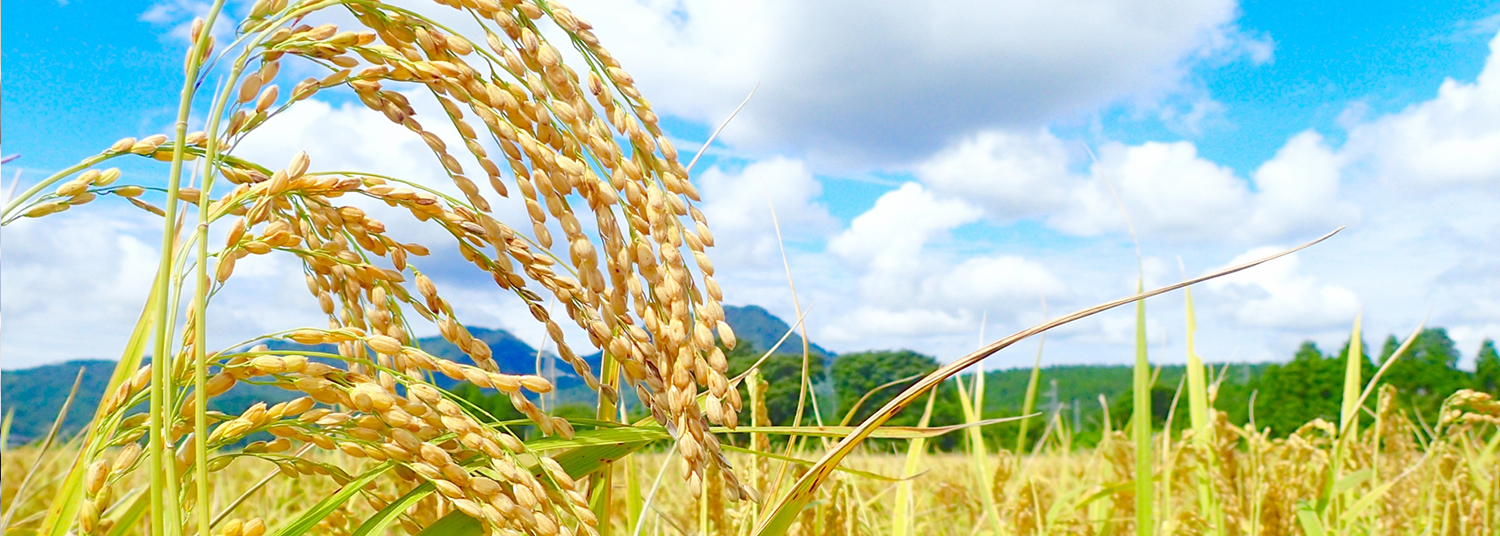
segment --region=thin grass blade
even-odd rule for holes
[[[1199,511],[1201,517],[1209,522],[1209,534],[1221,534],[1224,529],[1223,512],[1216,505],[1215,487],[1209,472],[1219,464],[1213,447],[1215,443],[1214,430],[1210,423],[1210,405],[1207,389],[1206,367],[1196,349],[1196,335],[1197,329],[1195,309],[1191,289],[1185,289],[1187,369],[1187,379],[1189,395],[1189,408],[1193,434],[1193,446],[1206,463],[1199,465],[1196,471]]]
[[[15,411],[13,409],[7,412],[4,418],[0,423],[0,453],[4,452],[8,446],[8,441],[9,435],[12,425]]]
[[[926,452],[926,438],[920,437],[911,440],[902,474],[902,481],[898,484],[893,517],[893,536],[908,536],[913,529],[912,524],[913,504],[912,506],[913,484],[911,479],[915,474]],[[919,426],[925,427],[930,421],[936,398],[936,390],[930,394],[922,416],[919,421]]]
[[[48,459],[47,455],[59,433],[78,391],[86,369],[80,368],[73,385],[39,450],[36,458],[25,476],[17,488],[13,493],[11,505],[0,519],[0,535],[6,531],[19,505],[24,502],[26,489],[41,467]]]
[[[988,456],[981,429],[977,426],[970,426],[967,435],[972,462],[971,469],[973,475],[977,493],[981,498],[981,503],[985,509],[985,516],[992,530],[997,536],[1003,533],[998,505],[990,491],[993,487],[993,473],[989,471],[986,463]],[[964,386],[961,378],[956,383],[966,424],[979,422],[979,417],[976,413],[978,394],[973,401]],[[976,389],[982,385],[982,370],[976,372],[975,385]]]
[[[320,501],[274,533],[273,536],[290,536],[312,533],[317,527],[318,523],[363,491],[364,486],[376,480],[394,467],[394,463],[386,462],[367,471],[343,486],[339,490]]]
[[[1152,503],[1155,496],[1152,478],[1152,446],[1151,437],[1152,419],[1150,366],[1148,359],[1145,306],[1143,301],[1136,301],[1136,345],[1133,375],[1133,438],[1135,446],[1136,520],[1136,532],[1138,536],[1149,536],[1155,532]],[[1142,283],[1138,281],[1138,292],[1142,287]]]

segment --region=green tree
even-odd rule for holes
[[[768,418],[774,425],[790,425],[797,411],[801,388],[803,358],[801,354],[778,353],[770,356],[758,367],[768,384],[766,399]],[[734,349],[726,352],[730,377],[741,374],[762,357],[763,352],[748,341],[739,341]],[[825,364],[820,356],[813,355],[807,360],[809,384],[815,384],[823,380]],[[739,388],[744,405],[740,415],[740,423],[750,424],[750,398],[743,382]],[[811,392],[804,404],[804,423],[811,422],[813,416]]]
[[[1482,344],[1476,358],[1476,368],[1474,380],[1474,388],[1500,397],[1500,356],[1497,352],[1494,340],[1486,339]]]
[[[1188,425],[1189,419],[1185,396],[1179,399],[1176,413],[1172,414],[1172,403],[1177,394],[1176,384],[1170,387],[1161,384],[1158,377],[1158,383],[1150,388],[1152,425],[1154,429],[1163,429],[1166,425],[1167,417],[1171,414],[1174,421],[1174,429],[1179,431]],[[1128,430],[1134,411],[1134,390],[1126,390],[1110,404],[1110,419],[1115,430]]]
[[[856,424],[866,419],[923,376],[935,371],[940,365],[934,358],[911,351],[873,351],[840,355],[833,363],[830,374],[839,403],[838,415],[832,420],[842,420],[858,401],[877,387],[903,378],[918,376],[875,392],[861,404],[849,421]],[[930,426],[944,426],[964,422],[955,378],[938,385]],[[914,426],[918,424],[928,398],[924,395],[890,419],[887,424],[901,426]],[[950,450],[956,447],[963,438],[961,433],[951,433],[931,440],[939,450]],[[906,447],[906,441],[877,441],[866,442],[874,449],[898,449]],[[964,375],[964,381],[970,380],[970,376]]]
[[[1460,354],[1455,344],[1443,328],[1428,328],[1419,333],[1407,353],[1392,364],[1384,378],[1385,382],[1396,387],[1401,393],[1402,405],[1413,411],[1428,423],[1434,423],[1443,401],[1454,392],[1472,384],[1469,375],[1455,368]],[[1394,338],[1387,339],[1383,360],[1388,359],[1395,349]]]
[[[839,415],[840,419],[853,408],[854,404],[877,387],[904,378],[916,376],[912,379],[884,388],[870,396],[856,411],[850,422],[855,423],[861,422],[887,403],[903,390],[913,384],[921,377],[937,369],[940,365],[934,358],[907,350],[895,351],[873,351],[840,355],[833,363],[831,374],[834,388],[839,400]],[[921,407],[914,410],[905,410],[890,422],[905,425],[915,424],[919,418]]]
[[[1252,383],[1258,392],[1254,409],[1254,416],[1257,427],[1270,427],[1274,435],[1287,435],[1309,421],[1320,418],[1336,424],[1340,417],[1344,360],[1326,357],[1312,341],[1303,342],[1291,362],[1272,365]]]

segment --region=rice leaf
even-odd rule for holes
[[[977,493],[981,498],[985,514],[993,532],[998,535],[1003,533],[998,506],[993,495],[990,491],[993,487],[993,473],[988,470],[987,463],[988,454],[982,435],[982,429],[977,426],[970,426],[967,433],[970,453],[972,460],[970,468],[973,475]],[[979,422],[979,416],[976,411],[979,406],[977,392],[972,404],[964,385],[962,379],[956,382],[966,424]],[[977,390],[982,384],[982,370],[976,372],[975,386]]]
[[[1145,305],[1143,300],[1136,302],[1136,347],[1133,374],[1133,436],[1135,447],[1135,474],[1136,492],[1135,496],[1136,532],[1138,536],[1150,536],[1155,530],[1153,519],[1153,501],[1155,496],[1153,483],[1151,430],[1152,424],[1150,365],[1148,361]],[[1138,292],[1144,284],[1138,281]]]
[[[1343,395],[1341,411],[1341,434],[1357,434],[1358,405],[1356,405],[1363,382],[1361,376],[1361,367],[1363,363],[1363,356],[1361,334],[1361,321],[1362,315],[1357,315],[1355,321],[1349,344],[1348,354],[1346,358],[1346,373],[1343,385]]]
[[[4,418],[0,423],[0,453],[3,453],[6,449],[8,445],[8,439],[10,430],[12,426],[15,411],[14,408],[7,412]]]
[[[1352,490],[1371,478],[1374,474],[1372,469],[1366,468],[1346,475],[1339,479],[1335,485],[1333,491],[1334,495],[1339,495]]]
[[[1313,506],[1303,501],[1299,506],[1297,512],[1297,518],[1304,532],[1308,536],[1326,536],[1326,531],[1322,522]]]
[[[396,465],[390,462],[385,462],[367,471],[343,486],[336,492],[323,499],[273,534],[273,536],[291,536],[311,533],[321,521],[340,507],[351,500],[362,491],[364,486],[374,481]]]
[[[158,305],[156,286],[162,284],[159,280],[154,282],[146,304],[107,386],[104,393],[113,393],[139,369],[152,330],[155,309]],[[39,532],[51,536],[63,536],[68,533],[83,499],[83,479],[87,464],[74,464],[58,491]],[[116,422],[105,419],[105,404],[100,404],[85,435],[81,456],[92,456],[100,447],[95,441],[112,433]]]
[[[1397,480],[1392,480],[1375,486],[1369,493],[1368,492],[1350,506],[1345,513],[1345,519],[1357,519],[1362,513],[1379,500],[1399,481]]]
[[[454,511],[444,516],[417,534],[417,536],[479,536],[485,533],[479,521],[460,512]]]
[[[1022,415],[1030,415],[1033,411],[1039,383],[1040,369],[1040,364],[1045,343],[1045,335],[1041,335],[1039,342],[1038,349],[1028,381],[1023,404]],[[1027,449],[1026,439],[1028,431],[1029,419],[1024,419],[1020,422],[1015,451],[1018,456],[1024,454]]]
[[[384,531],[389,524],[396,521],[405,511],[435,491],[435,486],[430,482],[424,482],[395,500],[367,519],[353,532],[353,536],[367,536],[377,534],[384,534]]]
[[[750,455],[807,466],[814,465],[813,461],[778,454],[771,452],[764,452],[728,444],[724,444],[720,447],[729,452],[738,452]],[[896,482],[903,479],[871,472],[848,468],[841,465],[837,470],[844,473],[859,476],[873,480],[888,482]]]
[[[1195,476],[1200,516],[1209,522],[1209,534],[1221,534],[1225,527],[1222,510],[1217,506],[1216,489],[1209,472],[1219,463],[1216,451],[1212,448],[1215,443],[1214,430],[1210,422],[1211,408],[1207,390],[1206,367],[1196,350],[1196,336],[1197,328],[1194,302],[1190,288],[1184,289],[1185,297],[1187,365],[1187,378],[1189,394],[1189,409],[1193,432],[1193,446],[1206,463],[1198,465]]]
[[[150,504],[149,498],[146,492],[137,493],[128,507],[116,520],[114,527],[108,532],[106,536],[123,536],[131,532],[139,521],[144,515]]]
[[[913,485],[911,479],[916,473],[917,468],[926,452],[926,438],[918,437],[911,440],[908,450],[902,475],[902,480],[898,485],[892,521],[893,536],[907,536],[911,530],[913,507],[912,503]],[[924,427],[930,422],[937,394],[934,390],[929,396],[922,416],[919,421],[919,427]]]

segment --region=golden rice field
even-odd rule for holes
[[[1316,421],[1286,439],[1269,439],[1265,433],[1231,426],[1219,415],[1206,453],[1189,436],[1161,442],[1153,466],[1155,520],[1151,534],[1408,534],[1494,535],[1500,519],[1494,425],[1500,418],[1500,406],[1483,396],[1452,400],[1440,440],[1424,446],[1415,425],[1392,410],[1388,391],[1373,427],[1340,447],[1334,425]],[[1044,452],[1018,457],[1006,450],[980,460],[970,454],[923,453],[919,444],[906,455],[863,452],[850,456],[789,527],[790,534],[1129,534],[1135,532],[1134,453],[1128,436],[1114,431],[1097,449],[1069,449],[1065,438],[1044,439]],[[633,455],[614,465],[609,521],[599,528],[617,534],[747,534],[764,510],[762,503],[726,501],[713,484],[697,498],[680,483],[685,469],[674,455],[657,452]],[[295,519],[339,487],[337,474],[357,474],[375,465],[365,457],[314,451],[284,468],[266,461],[231,464],[216,472],[213,501],[227,517],[217,534],[256,534],[267,520]],[[353,535],[368,518],[418,487],[415,480],[394,475],[370,483],[319,521],[312,534]],[[57,491],[73,453],[52,454],[29,493],[11,530],[23,533],[36,524]],[[139,503],[147,481],[137,472],[113,481],[96,496],[101,513],[97,531],[112,533]],[[763,456],[736,453],[729,456],[756,491],[768,496],[806,472],[807,461],[787,465]],[[414,535],[456,508],[431,494],[411,506],[399,523]],[[39,448],[5,452],[3,494],[8,505]],[[139,456],[135,451],[111,453],[113,460]],[[815,458],[816,444],[798,457]],[[1489,437],[1475,432],[1489,422]]]
[[[1066,315],[988,344],[914,382],[862,423],[826,429],[801,421],[773,427],[765,418],[764,382],[754,370],[730,378],[724,351],[736,346],[711,258],[714,237],[690,178],[693,165],[664,135],[651,104],[582,16],[551,0],[443,0],[420,11],[370,0],[258,0],[225,43],[202,30],[228,14],[220,0],[193,26],[174,132],[122,139],[6,201],[0,224],[82,209],[91,202],[124,202],[161,217],[161,256],[151,292],[89,428],[4,452],[2,532],[47,535],[554,534],[1421,534],[1500,534],[1500,403],[1470,390],[1453,394],[1437,423],[1412,423],[1374,385],[1400,351],[1368,379],[1351,359],[1339,422],[1314,421],[1284,440],[1231,425],[1214,410],[1210,372],[1191,350],[1179,410],[1192,425],[1182,435],[1154,433],[1149,418],[1118,424],[1096,448],[1074,449],[1066,427],[1029,422],[1041,447],[1021,457],[986,443],[979,427],[1000,416],[980,414],[983,375],[960,374],[998,350],[1062,324],[1134,302],[1138,318],[1133,414],[1151,415],[1150,366],[1146,352],[1143,299],[1257,265],[1287,252]],[[301,151],[278,162],[253,162],[235,155],[235,147],[257,127],[320,91],[348,95],[421,139],[450,184],[439,187],[367,171],[324,169]],[[434,250],[449,251],[527,306],[562,359],[599,395],[594,419],[552,416],[534,401],[555,387],[539,375],[503,373],[424,270]],[[207,331],[215,291],[233,283],[237,259],[275,254],[297,261],[328,325],[296,327],[226,347],[209,347]],[[884,426],[904,407],[918,412],[934,388],[957,377],[967,424],[945,429]],[[507,396],[525,421],[495,424],[476,406],[434,385],[440,375]],[[210,400],[240,383],[281,387],[301,398],[229,414],[209,410]],[[116,158],[162,161],[165,183],[124,184]],[[417,331],[433,329],[465,353],[466,360],[442,359],[414,345]],[[434,231],[444,239],[424,244],[397,241],[385,223],[397,220]],[[925,440],[947,432],[964,436],[964,454],[929,454]],[[633,423],[620,418],[622,393],[633,391],[650,416]],[[525,205],[526,220],[500,222],[491,204],[504,200]],[[403,91],[428,91],[442,107],[420,117]],[[282,63],[320,68],[323,76],[287,81]],[[579,355],[604,351],[598,371]],[[535,437],[513,432],[514,423],[533,427]]]

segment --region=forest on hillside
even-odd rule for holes
[[[1328,353],[1309,340],[1287,362],[1251,364],[1211,364],[1215,408],[1226,413],[1231,423],[1241,427],[1253,421],[1255,429],[1270,429],[1273,437],[1284,437],[1315,418],[1337,423],[1349,344]],[[803,423],[859,423],[916,380],[941,365],[934,357],[908,350],[845,353],[825,360],[809,359],[806,364],[814,385],[803,403]],[[1034,411],[1042,414],[1029,425],[1033,441],[1045,423],[1055,423],[1052,433],[1066,433],[1079,448],[1095,445],[1105,429],[1124,429],[1132,409],[1130,366],[1068,365],[1043,367],[1039,372]],[[1468,388],[1500,395],[1500,359],[1493,340],[1485,340],[1475,355],[1475,371],[1459,369],[1461,352],[1444,328],[1428,328],[1419,333],[1406,353],[1394,362],[1378,383],[1396,388],[1401,409],[1417,423],[1435,423],[1442,401],[1456,390]],[[801,354],[776,353],[759,366],[768,384],[767,407],[772,424],[791,425],[799,407],[803,361]],[[1184,365],[1156,366],[1152,391],[1153,422],[1157,430],[1166,427],[1170,418],[1175,432],[1188,427],[1184,386]],[[984,418],[1022,415],[1031,369],[989,371],[985,377]],[[937,392],[930,424],[940,426],[964,423],[956,381],[972,382],[971,375],[948,381]],[[1362,377],[1366,382],[1401,345],[1395,336],[1389,336],[1374,354],[1361,350]],[[519,419],[507,400],[468,387],[459,391],[503,419]],[[727,352],[731,372],[737,375],[762,357],[763,350],[744,342]],[[1014,446],[1020,426],[1013,422],[985,427],[985,436],[997,445]],[[895,426],[915,426],[923,408],[914,404],[889,421]],[[961,435],[950,434],[934,442],[942,450],[960,446]],[[1372,397],[1365,405],[1372,412],[1376,401]],[[567,415],[571,409],[565,405],[557,409]],[[577,404],[581,416],[589,406]]]

